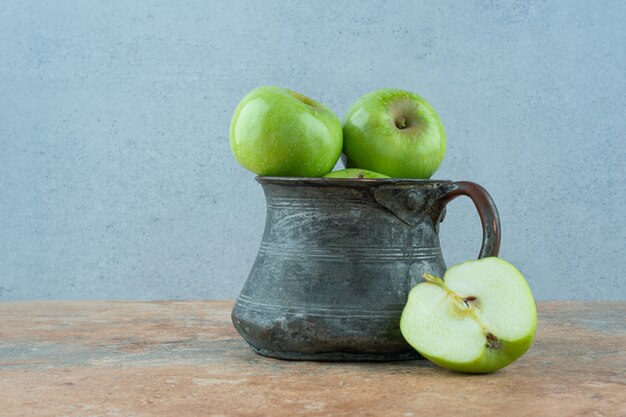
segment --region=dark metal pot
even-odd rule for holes
[[[410,290],[426,272],[442,277],[446,269],[439,242],[438,226],[443,218],[446,204],[460,195],[470,196],[479,212],[483,229],[483,241],[479,257],[497,256],[500,242],[500,223],[496,207],[488,193],[476,183],[429,180],[388,179],[341,179],[258,177],[257,181],[263,186],[267,204],[266,225],[259,253],[232,312],[233,325],[258,354],[284,359],[349,361],[378,361],[412,359],[420,357],[405,341],[399,329],[399,319]]]

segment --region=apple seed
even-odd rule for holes
[[[463,301],[468,308],[470,306],[469,302],[476,301],[477,299],[477,298],[473,296],[468,296],[470,297],[463,298]]]

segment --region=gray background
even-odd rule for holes
[[[522,269],[538,299],[626,299],[624,276],[626,269],[626,172],[625,1],[516,1],[284,2],[278,1],[240,2],[60,1],[5,1],[0,9],[0,299],[143,299],[232,298],[238,293],[254,260],[264,226],[264,197],[253,175],[237,165],[229,150],[228,129],[233,108],[247,91],[259,85],[272,84],[290,88],[322,101],[342,117],[352,101],[370,90],[393,86],[421,93],[438,110],[448,133],[448,154],[435,178],[474,180],[487,188],[499,206],[503,224],[502,256]],[[476,256],[481,240],[479,220],[469,200],[453,202],[441,232],[446,261],[451,264]]]

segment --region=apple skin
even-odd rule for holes
[[[362,169],[354,168],[350,168],[331,172],[323,177],[326,178],[346,178],[363,179],[386,178],[390,178],[388,176],[371,171]]]
[[[368,93],[353,103],[344,119],[343,126],[344,145],[343,152],[346,156],[343,164],[348,168],[356,167],[370,170],[396,178],[408,178],[429,179],[444,159],[446,148],[446,138],[443,126],[438,115],[428,102],[416,94],[407,91],[394,89],[383,89]]]
[[[239,164],[258,175],[269,176],[320,177],[331,171],[339,158],[342,147],[342,130],[340,121],[334,113],[319,102],[287,89],[273,86],[263,86],[250,91],[241,101],[236,108],[230,126],[230,142],[232,151]]]
[[[488,373],[504,368],[522,356],[531,346],[535,336],[537,322],[536,307],[532,293],[521,273],[511,264],[499,258],[491,257],[462,263],[452,267],[445,273],[445,281],[425,274],[426,281],[413,287],[400,321],[400,328],[406,340],[423,356],[438,365],[451,370],[468,373]],[[456,360],[445,358],[466,352],[475,352],[473,360]],[[496,342],[490,348],[485,329],[494,335]],[[475,297],[474,301],[463,302],[470,297]]]
[[[515,361],[528,351],[534,340],[535,329],[533,333],[522,339],[519,339],[512,342],[500,339],[499,341],[501,348],[497,351],[485,350],[484,355],[472,362],[464,363],[443,360],[443,359],[430,356],[420,352],[425,358],[442,367],[451,370],[464,373],[481,374],[494,372],[507,366]]]

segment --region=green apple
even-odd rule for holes
[[[356,167],[375,171],[395,178],[415,178],[426,179],[431,177],[443,160],[446,149],[446,139],[443,126],[438,115],[428,102],[416,94],[406,91],[394,89],[383,89],[368,93],[357,100],[350,108],[344,120],[343,127],[344,146],[343,151],[347,157],[344,162],[347,168]]]
[[[536,306],[528,285],[521,273],[510,263],[495,257],[461,263],[447,270],[443,280],[428,274],[423,275],[426,281],[412,288],[401,317],[400,329],[407,342],[426,358],[441,366],[452,370],[471,373],[485,373],[495,371],[508,365],[524,354],[532,344],[536,329]]]
[[[360,179],[367,178],[365,179],[380,178],[390,178],[388,176],[371,171],[367,170],[354,168],[350,168],[331,172],[323,177],[326,178],[355,178]]]
[[[263,86],[250,91],[237,106],[231,121],[230,132],[230,141],[232,152],[239,163],[247,169],[261,176],[281,176],[320,177],[331,171],[339,158],[342,147],[342,130],[340,121],[332,111],[315,100],[290,90],[272,86]]]

